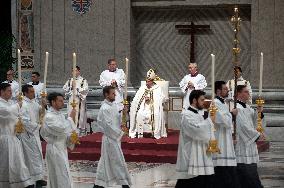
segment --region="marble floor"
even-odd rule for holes
[[[176,182],[175,177],[175,164],[161,164],[137,163],[132,163],[127,163],[130,173],[132,177],[133,184],[132,188],[150,188],[154,187],[161,188],[173,188]],[[284,188],[284,142],[272,142],[271,145],[270,151],[261,153],[260,156],[261,161],[258,166],[261,179],[262,183],[265,188]],[[75,185],[74,188],[92,188],[95,181],[95,177],[97,162],[83,161],[70,161],[71,168],[73,179]]]

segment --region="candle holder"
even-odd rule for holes
[[[123,132],[127,135],[129,134],[129,130],[127,126],[127,119],[128,115],[129,103],[127,100],[128,99],[124,99],[123,103],[124,107],[122,115],[122,123],[121,128]]]
[[[24,131],[24,125],[22,121],[22,118],[19,114],[18,121],[15,126],[15,133],[18,134],[23,133]],[[22,93],[21,92],[18,96],[18,101],[21,102],[23,101],[24,97]]]
[[[43,122],[44,119],[45,113],[46,110],[44,106],[43,105],[39,113],[39,122],[42,127],[43,125],[44,120]],[[47,95],[48,94],[44,91],[42,91],[40,95],[41,95],[41,99],[44,100],[42,99],[46,99]]]
[[[258,112],[257,124],[257,128],[256,129],[259,133],[263,133],[264,130],[262,126],[261,112]],[[256,101],[257,107],[263,107],[264,103],[265,105],[265,100],[259,96],[257,100],[256,98]]]
[[[220,150],[218,146],[218,141],[215,139],[210,139],[209,142],[207,150],[207,152],[212,154],[213,153],[220,153]],[[218,110],[218,109],[215,105],[213,101],[215,99],[212,99],[212,104],[209,109],[210,116],[213,122],[213,135],[216,130],[214,125],[215,123],[216,113]]]
[[[78,135],[76,131],[74,130],[73,130],[70,137],[70,140],[72,144],[80,144],[79,136]],[[73,100],[70,104],[74,110],[75,108],[76,110],[77,103],[74,98]],[[75,119],[76,118],[73,119],[74,123],[76,122]]]

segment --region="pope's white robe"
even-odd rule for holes
[[[36,102],[40,102],[41,98],[41,94],[43,91],[43,89],[44,83],[40,82],[37,83],[29,82],[28,85],[32,85],[35,91],[35,100]]]
[[[213,158],[214,166],[236,166],[236,158],[235,154],[231,128],[232,126],[232,114],[231,114],[227,105],[218,99],[216,97],[214,100],[216,106],[218,110],[216,114],[215,123],[216,132],[215,133],[215,138],[217,139],[219,147],[221,153],[219,154],[213,154]]]
[[[18,82],[14,80],[10,81],[6,81],[8,80],[5,81],[1,83],[9,83],[11,86],[12,92],[12,96],[11,100],[13,103],[17,103],[17,97],[19,94],[19,86]]]
[[[227,85],[228,89],[229,89],[229,93],[228,100],[230,101],[229,106],[230,104],[230,109],[233,109],[234,105],[234,101],[233,103],[234,98],[235,82],[235,80],[233,79],[231,80],[229,80],[226,85]],[[249,81],[245,80],[242,76],[237,80],[237,85],[246,85],[248,90],[249,90],[250,97],[249,99],[248,104],[252,104],[252,89]]]
[[[123,70],[124,69],[117,69],[113,72],[108,71],[110,70],[106,70],[101,73],[99,82],[101,87],[110,86],[111,86],[111,82],[114,78],[115,81],[116,79],[117,85],[115,92],[116,96],[115,99],[115,103],[118,103],[121,111],[122,108],[123,110],[123,92],[125,84],[125,74]]]
[[[0,167],[0,188],[21,188],[26,187],[33,184],[33,182],[30,176],[29,171],[25,164],[24,156],[21,143],[19,139],[16,136],[14,132],[15,125],[18,120],[19,113],[20,109],[18,104],[11,105],[11,101],[7,102],[7,101],[0,97],[0,160],[1,158]]]
[[[67,147],[73,150],[74,146],[70,140],[70,136],[73,130],[77,129],[76,128],[72,118],[65,119],[65,116],[61,112],[57,111],[51,107],[47,112],[44,125],[41,129],[40,132],[42,136],[47,143],[46,150],[46,158],[48,173],[48,183],[47,188],[73,188],[72,178],[70,173],[70,169],[69,165]]]
[[[65,84],[63,88],[63,89],[65,92],[65,96],[69,98],[68,104],[67,105],[68,113],[69,115],[73,108],[71,105],[71,102],[73,102],[73,98],[75,98],[75,102],[77,103],[76,110],[77,114],[76,112],[75,124],[82,134],[85,134],[87,130],[90,127],[87,127],[87,117],[86,102],[86,98],[89,90],[87,80],[85,79],[81,76],[80,76],[75,79],[76,85],[75,96],[73,96],[73,90],[72,86],[73,78],[69,79]]]
[[[179,85],[181,89],[184,94],[183,105],[183,109],[187,109],[190,105],[189,101],[189,97],[192,90],[188,88],[189,89],[186,89],[188,85],[189,82],[192,82],[194,86],[195,90],[203,90],[207,85],[207,83],[205,77],[203,75],[199,74],[193,77],[192,78],[191,74],[189,74],[185,76],[184,77],[179,84]]]
[[[119,112],[119,107],[117,103],[111,102],[104,100],[99,111],[97,119],[97,123],[94,128],[95,128],[95,132],[99,132],[103,133],[101,151],[101,157],[99,161],[97,170],[96,175],[96,179],[95,184],[100,186],[107,187],[117,185],[131,185],[131,178],[130,178],[121,147],[121,139],[124,133],[120,128],[120,124],[121,122]]]
[[[211,154],[206,152],[208,146],[209,140],[215,138],[213,130],[213,124],[210,118],[204,119],[204,117],[198,113],[198,111],[192,107],[191,107],[195,112],[188,110],[184,110],[182,113],[182,117],[180,131],[178,151],[177,161],[176,165],[177,177],[179,179],[186,179],[201,175],[209,175],[214,174],[214,168]]]
[[[43,179],[44,169],[43,164],[42,147],[39,134],[40,125],[39,122],[39,118],[41,107],[35,100],[31,100],[25,97],[24,96],[23,105],[21,109],[22,114],[22,118],[24,125],[25,130],[19,137],[22,143],[24,155],[25,157],[25,161],[28,168],[31,176],[34,181],[42,180]]]
[[[256,141],[259,138],[260,134],[256,129],[257,125],[257,111],[253,109],[248,105],[243,106],[239,103],[237,103],[238,114],[236,120],[236,136],[237,134],[236,140],[237,138],[236,151],[237,163],[242,163],[246,164],[257,163],[259,162],[259,158],[257,146]]]
[[[129,137],[134,138],[138,133],[138,138],[143,137],[143,132],[148,132],[152,133],[155,138],[158,139],[162,137],[167,137],[167,133],[165,125],[163,108],[163,104],[166,100],[166,99],[162,91],[161,87],[156,84],[149,89],[148,89],[146,85],[141,86],[137,92],[131,104],[130,111],[130,122]],[[145,103],[145,96],[150,96],[151,100],[150,104]]]

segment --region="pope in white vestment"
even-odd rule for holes
[[[204,90],[207,85],[207,83],[205,77],[201,74],[198,73],[197,68],[197,64],[195,63],[190,63],[188,68],[190,73],[183,78],[180,82],[179,85],[181,89],[184,94],[183,105],[183,109],[187,109],[190,106],[189,101],[189,97],[192,90]]]
[[[130,123],[129,136],[132,138],[138,137],[139,138],[143,137],[143,133],[151,133],[154,138],[158,139],[162,137],[167,137],[167,131],[165,125],[163,109],[163,103],[167,100],[164,95],[160,86],[155,84],[154,80],[156,75],[154,71],[150,69],[147,74],[146,85],[141,86],[137,92],[131,104],[130,111]]]
[[[108,89],[104,93],[106,99],[103,101],[97,117],[97,123],[95,127],[95,132],[99,132],[103,133],[101,151],[101,157],[98,164],[96,175],[95,187],[100,186],[107,187],[117,185],[122,185],[123,187],[127,187],[132,184],[131,180],[123,154],[121,147],[121,139],[124,134],[120,127],[121,123],[120,112],[118,104],[114,102],[115,98],[115,92],[113,87]],[[106,90],[108,86],[103,89]]]
[[[17,104],[12,104],[12,102],[1,97],[0,98],[0,160],[1,158],[0,167],[0,188],[20,188],[27,187],[33,185],[33,182],[30,176],[29,171],[25,163],[24,156],[21,143],[14,132],[15,126],[18,120],[20,110],[20,106]],[[10,87],[4,90],[11,89]]]
[[[115,103],[119,104],[120,109],[123,109],[123,91],[125,83],[125,74],[123,70],[124,69],[119,69],[118,70],[116,61],[114,59],[110,59],[108,62],[108,70],[106,70],[101,73],[99,82],[102,87],[108,86],[112,86],[116,88],[116,94]]]
[[[88,132],[87,121],[86,98],[88,94],[89,89],[87,80],[80,76],[80,68],[77,67],[76,69],[75,88],[75,95],[74,97],[72,84],[73,82],[73,78],[69,79],[65,84],[62,89],[65,91],[65,96],[69,98],[68,105],[67,103],[68,114],[72,111],[73,107],[71,105],[72,102],[75,97],[76,107],[76,112],[75,124],[79,130],[80,131],[80,135],[84,135]]]

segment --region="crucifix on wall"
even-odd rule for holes
[[[190,46],[190,61],[191,63],[195,63],[195,34],[198,34],[198,32],[205,31],[211,30],[210,29],[210,25],[195,25],[192,21],[190,25],[187,24],[183,25],[175,25],[175,28],[180,32],[178,33],[187,34],[191,35]]]

